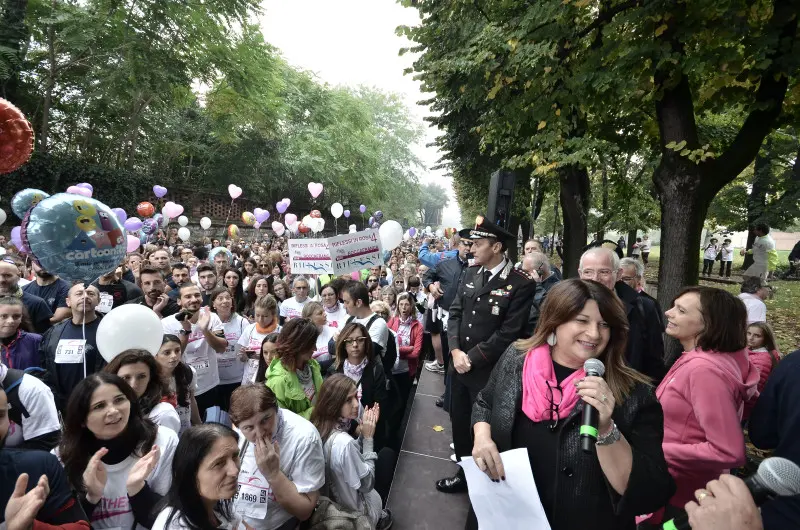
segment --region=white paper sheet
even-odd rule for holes
[[[478,521],[480,530],[551,530],[541,503],[531,470],[527,449],[521,448],[504,452],[500,454],[504,467],[506,480],[496,484],[483,472],[478,468],[471,457],[464,457],[460,463],[464,470],[469,488],[469,496]]]

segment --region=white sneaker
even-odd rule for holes
[[[424,364],[425,369],[431,372],[441,374],[445,374],[445,369],[444,365],[439,363],[435,360]]]

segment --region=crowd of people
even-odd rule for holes
[[[496,483],[506,479],[500,454],[508,449],[526,448],[543,509],[553,529],[654,527],[685,512],[702,529],[723,504],[750,510],[750,504],[729,502],[741,484],[717,479],[745,463],[745,424],[753,444],[800,463],[793,436],[800,424],[781,404],[797,396],[791,381],[793,361],[784,360],[757,301],[762,284],[745,284],[740,298],[711,287],[686,287],[665,313],[643,287],[650,241],[638,241],[638,257],[623,258],[601,245],[588,247],[580,259],[578,278],[566,279],[547,257],[551,241],[528,240],[519,264],[509,261],[506,248],[517,238],[483,218],[446,241],[440,238],[412,239],[385,253],[385,263],[343,277],[292,275],[286,239],[277,236],[260,241],[212,240],[187,246],[169,238],[126,256],[125,262],[90,284],[67,282],[11,251],[0,257],[0,474],[0,492],[7,528],[119,529],[277,529],[320,528],[338,516],[356,528],[388,529],[395,521],[386,503],[400,448],[409,399],[422,369],[445,376],[447,390],[437,403],[450,413],[455,461],[468,456]],[[97,329],[105,314],[125,304],[139,304],[160,318],[164,334],[157,352],[129,348],[106,363],[97,346]],[[788,497],[764,506],[763,528],[794,528],[800,520],[800,500]],[[599,414],[594,452],[587,454],[580,449],[581,411],[591,405]],[[444,493],[466,491],[469,486],[461,470],[435,484]],[[664,334],[679,341],[684,352],[675,360],[666,359]],[[603,378],[585,374],[583,362],[594,357],[606,365]],[[424,337],[429,336],[434,359],[422,364]],[[478,528],[477,516],[470,512],[466,528]]]

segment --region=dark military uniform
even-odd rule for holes
[[[512,342],[522,337],[526,328],[535,291],[536,284],[525,272],[514,268],[512,263],[506,260],[505,266],[485,284],[484,267],[476,266],[468,268],[450,309],[448,324],[448,340],[451,351],[458,348],[468,355],[471,365],[470,371],[461,375],[456,372],[451,362],[450,369],[452,384],[450,411],[456,455],[460,458],[471,454],[472,448],[471,423],[471,410],[478,393],[487,383],[494,365]]]

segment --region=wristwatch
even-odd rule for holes
[[[187,336],[190,334],[190,330],[182,329],[180,329],[179,332],[182,335]]]
[[[597,440],[596,445],[601,446],[611,445],[621,439],[621,434],[614,421],[612,420],[611,428],[609,432],[604,435],[598,436]]]

